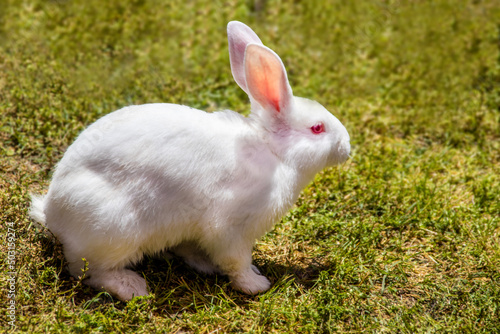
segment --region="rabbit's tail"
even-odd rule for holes
[[[34,221],[34,225],[36,229],[45,235],[51,241],[55,242],[57,239],[53,234],[48,228],[46,222],[46,216],[44,211],[45,203],[45,196],[39,195],[30,194],[31,198],[31,206],[29,210],[29,214],[30,218]]]
[[[37,223],[38,227],[42,228],[46,227],[46,217],[44,211],[44,196],[34,195],[32,193],[31,198],[31,206],[29,212],[29,216]]]

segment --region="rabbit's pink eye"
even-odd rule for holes
[[[311,131],[315,134],[319,134],[325,131],[324,128],[324,127],[323,123],[319,123],[311,127]]]

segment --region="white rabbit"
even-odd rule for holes
[[[222,273],[228,275],[233,287],[251,295],[268,290],[271,284],[252,264],[251,252],[256,240],[272,227],[293,205],[302,190],[322,168],[344,162],[349,156],[350,148],[349,135],[340,121],[317,102],[293,96],[284,67],[279,57],[262,43],[255,33],[243,23],[233,21],[228,24],[228,35],[231,69],[236,82],[249,96],[251,103],[250,118],[231,111],[208,113],[185,106],[170,104],[150,104],[126,107],[104,116],[86,129],[69,148],[55,170],[47,195],[41,197],[33,196],[30,216],[47,227],[62,243],[71,275],[80,276],[84,258],[88,261],[87,284],[98,289],[103,289],[123,300],[148,294],[146,280],[126,267],[141,259],[144,254],[153,254],[167,249],[183,257],[188,264],[204,273]]]

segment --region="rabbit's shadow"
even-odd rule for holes
[[[201,304],[226,303],[233,303],[243,307],[262,298],[266,298],[264,293],[253,296],[247,295],[233,289],[227,276],[218,274],[211,275],[199,273],[185,264],[181,258],[172,255],[166,252],[153,257],[145,257],[134,269],[146,278],[150,289],[155,295],[157,309],[171,314],[185,311],[196,312],[197,307]],[[254,262],[262,274],[272,282],[271,294],[293,284],[299,286],[303,292],[312,289],[321,272],[330,269],[328,265],[316,263],[311,263],[307,265],[296,264],[285,264],[268,259],[254,258]]]
[[[146,298],[148,303],[153,304],[156,312],[162,313],[175,314],[182,312],[195,312],[199,305],[218,303],[235,303],[242,307],[261,298],[263,294],[250,296],[234,290],[230,285],[228,277],[224,275],[216,275],[200,274],[190,267],[180,258],[166,251],[164,251],[154,256],[146,256],[138,263],[131,268],[146,279],[149,289],[153,294],[153,298]],[[55,275],[54,279],[58,280],[58,289],[62,294],[72,299],[75,304],[90,309],[113,304],[114,307],[121,309],[126,307],[127,303],[119,301],[106,293],[99,292],[85,285],[83,281],[72,277],[67,270],[67,263],[64,258],[62,245],[48,236],[39,233],[38,243],[42,246],[41,256],[46,266],[54,268]],[[255,263],[263,275],[271,281],[274,290],[279,289],[288,284],[295,284],[300,286],[303,291],[312,288],[320,272],[330,268],[326,265],[314,263],[306,266],[302,265],[285,264],[268,259],[256,258]]]

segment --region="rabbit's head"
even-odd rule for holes
[[[341,163],[349,157],[350,149],[350,140],[348,132],[338,119],[317,102],[303,98],[293,96],[284,65],[278,55],[270,49],[263,45],[258,36],[247,26],[239,22],[233,21],[228,24],[228,36],[231,67],[234,79],[238,84],[249,96],[252,107],[251,117],[259,124],[275,154],[289,164],[296,166],[303,171],[315,173],[325,167]]]

